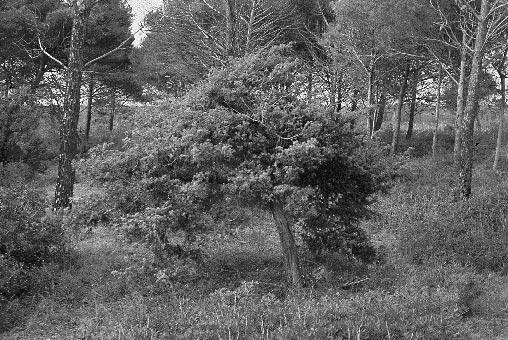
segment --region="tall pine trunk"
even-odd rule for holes
[[[440,66],[438,77],[438,85],[436,93],[436,98],[435,119],[435,123],[433,136],[432,151],[432,155],[434,159],[436,158],[437,154],[437,138],[439,126],[440,111],[441,103],[441,97],[442,75],[442,66]]]
[[[53,206],[54,210],[72,207],[72,200],[75,177],[75,171],[73,168],[72,163],[77,151],[77,129],[80,107],[80,92],[82,80],[82,71],[83,65],[81,53],[84,37],[84,14],[78,7],[77,2],[73,2],[74,13],[71,40],[66,78],[66,89],[64,101],[63,113],[60,123],[60,145],[58,163],[58,178],[55,191],[55,197]]]
[[[400,128],[401,124],[402,110],[404,102],[410,70],[410,63],[408,60],[406,67],[400,87],[397,106],[396,111],[394,118],[393,125],[393,129],[392,146],[391,150],[392,154],[397,154],[400,138]]]
[[[459,176],[461,185],[460,190],[460,194],[463,199],[467,199],[471,196],[473,162],[474,150],[474,124],[479,112],[479,88],[480,76],[485,49],[485,44],[487,29],[487,21],[490,9],[490,0],[482,0],[481,5],[481,11],[478,24],[469,79],[468,87],[468,91],[462,126],[462,143],[460,157],[460,171]]]
[[[278,232],[283,252],[284,260],[286,271],[287,281],[293,288],[297,288],[301,287],[301,277],[300,273],[297,249],[294,237],[290,227],[290,225],[286,215],[283,210],[282,204],[279,202],[275,202],[270,205],[270,209]]]

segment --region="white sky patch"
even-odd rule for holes
[[[129,5],[131,6],[134,17],[132,29],[135,33],[139,29],[139,25],[142,21],[145,15],[149,13],[152,10],[162,6],[163,4],[163,0],[128,0]],[[141,32],[137,32],[135,41],[133,45],[137,46],[141,43],[145,36],[145,34]]]

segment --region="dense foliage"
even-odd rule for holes
[[[372,194],[383,188],[388,173],[381,161],[381,150],[354,130],[354,118],[346,119],[332,115],[323,108],[298,98],[300,60],[294,57],[290,48],[282,46],[235,61],[231,67],[215,72],[180,102],[168,104],[159,110],[135,119],[134,129],[121,150],[98,147],[92,150],[92,156],[85,164],[95,179],[110,182],[111,196],[118,192],[119,184],[123,187],[123,197],[129,197],[130,203],[113,196],[124,213],[130,214],[126,224],[139,226],[153,245],[160,241],[159,248],[165,248],[169,231],[183,230],[189,233],[204,227],[203,214],[220,202],[237,201],[266,208],[275,202],[280,202],[288,215],[292,218],[312,252],[319,254],[324,251],[345,251],[364,260],[373,260],[373,252],[363,231],[357,227],[358,220],[367,215]]]

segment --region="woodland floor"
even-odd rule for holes
[[[83,228],[74,234],[72,244],[74,254],[67,267],[60,271],[53,287],[39,297],[18,327],[7,333],[0,334],[0,339],[146,339],[201,338],[205,339],[244,338],[240,333],[195,333],[177,336],[168,335],[175,325],[163,325],[164,316],[173,311],[181,314],[181,320],[197,318],[196,314],[186,314],[184,305],[194,301],[198,304],[205,298],[225,289],[235,290],[243,281],[256,281],[261,294],[270,294],[275,299],[286,299],[283,270],[278,249],[278,241],[270,220],[267,216],[261,212],[250,214],[248,222],[235,230],[218,234],[207,238],[204,247],[208,259],[198,273],[189,271],[179,276],[180,283],[160,288],[140,270],[150,254],[142,245],[128,243],[106,224],[91,229]],[[481,275],[481,280],[490,291],[485,292],[476,305],[477,311],[473,317],[458,322],[458,327],[468,328],[468,336],[452,338],[508,340],[508,276],[486,273]],[[385,269],[368,266],[351,266],[344,264],[340,269],[340,274],[314,269],[310,274],[316,282],[311,292],[304,293],[300,303],[304,304],[317,296],[322,299],[343,294],[344,298],[350,299],[357,295],[376,294],[381,288],[367,284],[342,293],[344,285],[366,277],[380,281],[391,279],[400,274],[387,272],[383,273]],[[399,262],[395,253],[390,251],[399,240],[388,229],[371,232],[374,242],[387,248],[388,261]],[[75,190],[77,205],[101,194],[100,189],[92,188],[85,183],[77,183]],[[41,180],[41,185],[52,195],[56,173],[52,168]],[[264,338],[321,338],[304,333],[281,336],[269,335],[268,329]],[[393,203],[395,192],[379,199],[377,209]],[[343,338],[372,339],[392,339],[389,331],[387,336],[361,336],[357,333]],[[408,168],[422,168],[421,163],[416,163]],[[174,303],[173,298],[180,302],[180,310]],[[165,306],[163,301],[167,301],[173,307]],[[303,264],[310,268],[313,263]],[[366,228],[370,229],[371,224],[367,223]],[[138,272],[128,275],[129,271]]]

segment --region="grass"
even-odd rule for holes
[[[489,133],[485,132],[485,152],[479,154],[474,181],[476,199],[469,206],[454,202],[452,189],[456,179],[448,156],[444,155],[437,161],[424,157],[410,159],[405,165],[404,176],[398,179],[390,193],[380,197],[375,205],[376,218],[361,223],[385,258],[371,265],[350,262],[340,256],[332,257],[323,265],[304,257],[302,263],[306,287],[296,293],[286,289],[277,235],[269,216],[262,212],[250,211],[234,229],[219,228],[217,232],[200,239],[203,251],[203,261],[174,258],[163,267],[154,267],[152,253],[141,245],[126,242],[106,220],[97,226],[79,225],[70,231],[76,256],[55,277],[51,285],[18,327],[0,335],[2,339],[373,339],[508,339],[508,268],[479,266],[465,247],[485,253],[491,243],[500,247],[485,263],[492,263],[494,256],[501,256],[508,222],[502,218],[508,205],[503,196],[508,182],[503,176],[489,170],[492,142]],[[89,206],[102,191],[80,182],[76,187],[76,208]],[[446,238],[450,231],[461,232],[469,243],[456,243],[454,237]],[[471,212],[465,220],[453,215],[454,211]],[[43,178],[42,185],[49,187],[54,172]],[[427,143],[424,135],[416,135],[416,142]],[[496,233],[480,233],[496,225]]]

